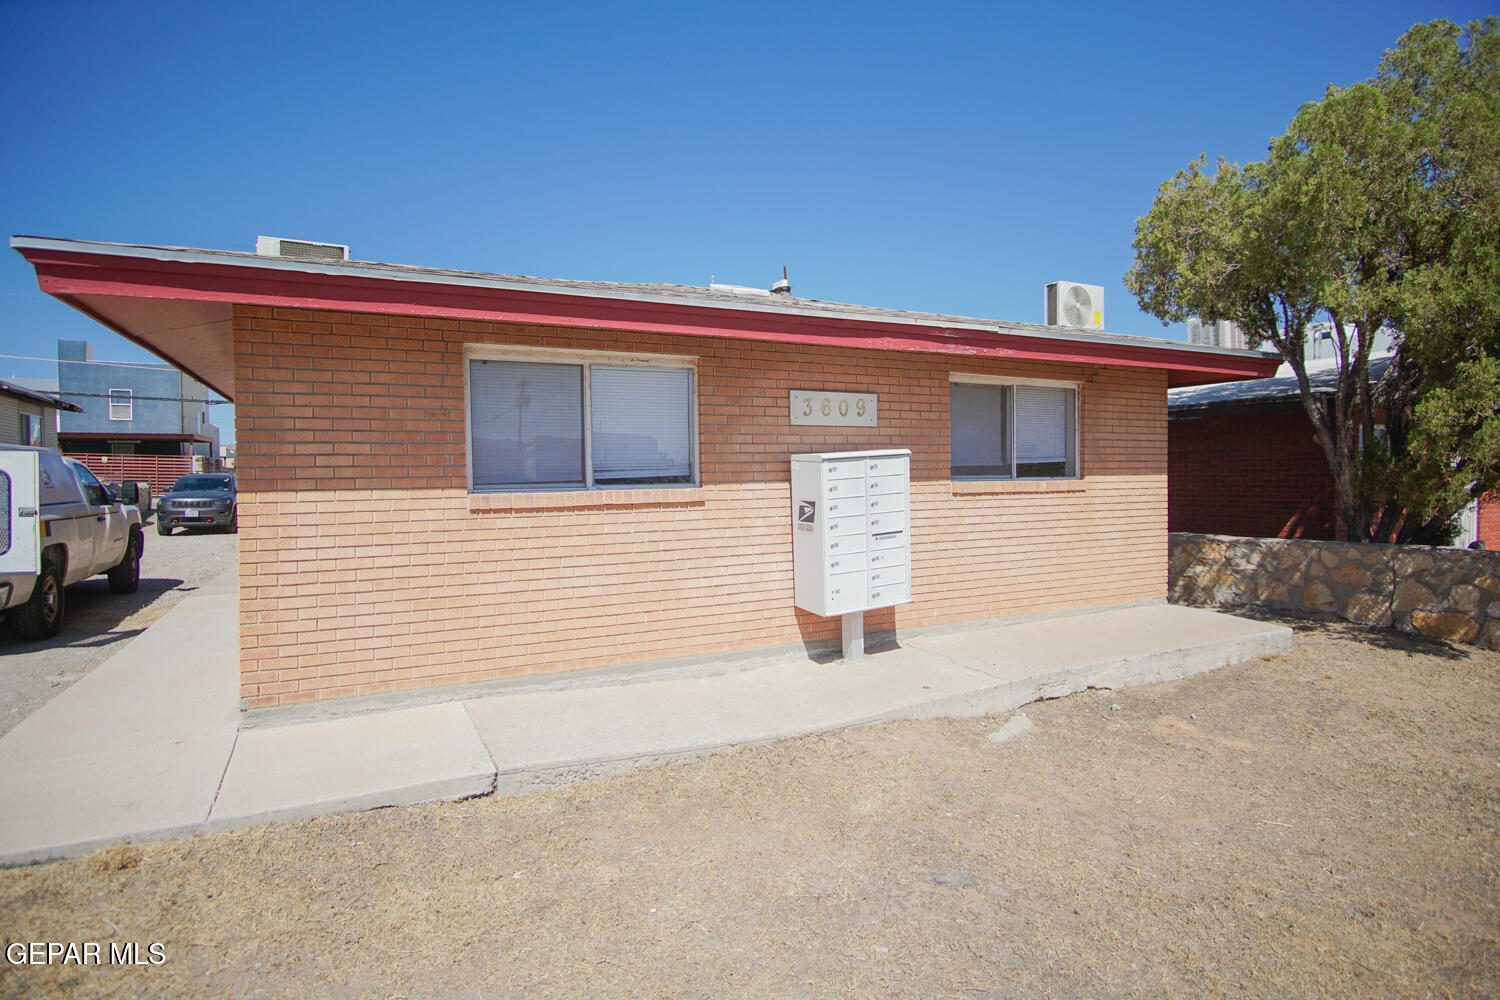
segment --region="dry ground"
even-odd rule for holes
[[[86,859],[0,873],[0,933],[6,941],[162,942],[166,964],[142,968],[0,967],[3,996],[510,997],[1492,997],[1500,994],[1500,654],[1435,645],[1348,626],[1301,623],[1295,653],[1168,685],[1090,693],[1028,707],[1037,728],[1005,745],[986,740],[1001,719],[893,724],[809,737],[534,796],[386,810],[105,852]]]

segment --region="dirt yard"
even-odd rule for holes
[[[1006,744],[987,740],[1003,718],[882,725],[726,752],[707,759],[534,796],[384,810],[105,852],[80,860],[0,873],[0,933],[11,942],[99,942],[162,946],[162,965],[20,967],[0,962],[0,996],[564,998],[659,997],[1497,997],[1500,979],[1500,654],[1436,645],[1349,626],[1301,623],[1295,653],[1157,687],[1083,694],[1026,708],[1036,728]]]

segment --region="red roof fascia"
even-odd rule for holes
[[[182,299],[252,305],[671,334],[872,349],[1158,368],[1178,373],[1172,384],[1270,376],[1278,364],[1271,360],[1089,341],[786,313],[776,313],[518,290],[206,263],[194,263],[28,248],[21,251],[36,269],[41,290],[58,297],[93,296]]]

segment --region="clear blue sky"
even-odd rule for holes
[[[1380,55],[1413,23],[1443,16],[1461,22],[1489,13],[1481,3],[1025,4],[386,3],[0,2],[0,54],[8,76],[0,98],[0,215],[5,233],[250,250],[258,233],[348,243],[357,259],[580,279],[769,285],[786,265],[796,296],[1024,321],[1042,321],[1042,286],[1057,278],[1104,285],[1110,331],[1182,338],[1185,332],[1139,313],[1121,278],[1132,262],[1132,230],[1162,181],[1198,154],[1257,160],[1303,102],[1372,74]],[[147,353],[37,291],[33,271],[9,248],[0,262],[0,355],[54,356],[58,337],[91,339],[96,359],[149,360]],[[56,365],[2,358],[0,376],[52,376]]]

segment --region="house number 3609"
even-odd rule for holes
[[[818,404],[818,409],[822,416],[827,417],[833,415],[835,403],[830,397],[824,396]],[[839,398],[836,403],[838,417],[847,417],[850,413],[850,400],[846,398]],[[853,411],[856,416],[862,417],[866,414],[868,407],[867,401],[861,398],[854,401]],[[803,399],[803,409],[802,416],[809,417],[813,415],[814,405],[814,400],[809,397]]]
[[[863,426],[877,426],[877,395],[872,393],[826,392],[803,390],[790,390],[790,416],[792,425]]]

